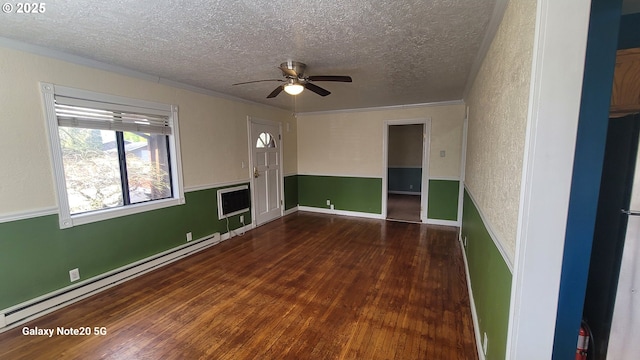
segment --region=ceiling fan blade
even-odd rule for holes
[[[279,86],[270,93],[267,97],[268,98],[274,98],[283,90],[284,86],[280,85],[282,86]]]
[[[329,91],[311,83],[308,83],[304,84],[305,88],[323,97],[328,95],[332,93]]]
[[[284,80],[278,79],[267,79],[263,80],[259,80],[251,81],[236,83],[232,84],[232,86],[239,85],[254,83],[263,82],[269,82],[273,81],[284,82]]]
[[[352,82],[352,78],[349,76],[337,76],[327,75],[323,75],[321,76],[310,76],[309,75],[308,80],[313,81],[325,81],[344,82]]]

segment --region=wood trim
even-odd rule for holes
[[[250,182],[250,178],[245,178],[247,179],[242,179],[238,180],[223,182],[204,185],[185,187],[185,193],[190,192],[194,192],[204,190],[209,190],[238,185],[249,184]]]
[[[449,220],[433,219],[429,218],[426,220],[426,224],[435,225],[448,226],[455,227],[459,227],[461,223],[460,221]]]
[[[383,216],[380,214],[360,212],[343,210],[321,208],[305,206],[298,206],[299,211],[325,214],[340,215],[344,216],[365,218],[376,219],[383,219]]]
[[[617,117],[622,116],[640,111],[640,48],[634,48],[632,49],[618,50],[617,54],[612,92],[610,113]]]
[[[465,186],[465,189],[474,206],[477,210],[484,225],[487,231],[495,246],[498,250],[502,257],[510,272],[513,274],[514,268],[514,261],[508,254],[505,248],[501,239],[497,235],[493,229],[491,224],[483,213],[482,209],[479,207],[477,202],[468,187]]]
[[[0,223],[12,222],[13,221],[24,220],[38,217],[58,214],[58,210],[57,207],[48,207],[46,208],[37,209],[31,210],[18,212],[0,215]]]
[[[476,307],[472,288],[469,267],[465,249],[467,245],[462,242],[461,231],[458,234],[458,239],[460,246],[464,264],[466,279],[468,293],[469,295],[471,312],[476,343],[477,352],[479,360],[485,360],[485,357],[482,346],[482,338],[480,333],[480,329]]]
[[[447,106],[459,105],[464,104],[464,100],[461,99],[457,100],[435,102],[400,105],[384,106],[378,107],[358,108],[352,109],[330,110],[325,111],[305,112],[296,113],[296,116],[304,116],[325,115],[330,114],[353,113],[357,113],[379,111],[400,110],[418,108],[424,107]]]

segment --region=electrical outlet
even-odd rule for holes
[[[444,157],[446,156],[446,152],[445,150],[441,150],[440,153],[440,157]]]
[[[413,188],[413,184],[410,184],[409,187],[410,190],[414,189]]]
[[[483,343],[483,352],[486,357],[487,352],[488,342],[488,338],[486,332],[484,332]]]
[[[70,281],[72,282],[76,281],[80,279],[79,269],[77,268],[76,268],[69,271]]]
[[[331,203],[329,199],[326,200],[326,204],[327,206],[331,205]]]
[[[332,210],[334,210],[334,206],[332,203],[330,206],[331,211]]]
[[[187,242],[190,241],[192,241],[192,232],[188,232],[187,234],[186,232],[186,238]]]
[[[239,219],[241,224],[244,224],[244,215],[240,215],[240,218]]]

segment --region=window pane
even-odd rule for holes
[[[123,205],[123,200],[118,155],[116,145],[115,132],[109,131],[90,129],[59,127],[59,133],[63,157],[63,161],[70,212],[72,214],[115,207]]]
[[[167,141],[169,136],[163,135],[127,132],[123,132],[125,149],[130,202],[136,203],[172,197]]]
[[[275,148],[276,146],[274,139],[272,135],[268,133],[261,133],[258,138],[256,145],[256,148],[264,148],[266,147],[271,148]]]

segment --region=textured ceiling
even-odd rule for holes
[[[466,82],[492,17],[496,0],[347,0],[341,1],[313,0],[167,1],[119,0],[115,1],[76,0],[72,1],[47,1],[45,14],[0,14],[0,36],[135,70],[166,79],[253,101],[302,112],[411,104],[462,99]],[[315,82],[333,93],[323,98],[309,91],[295,97],[283,93],[273,100],[265,98],[278,84],[271,82],[232,86],[233,83],[254,80],[280,78],[279,64],[289,59],[307,63],[307,75],[351,75],[354,83]]]

